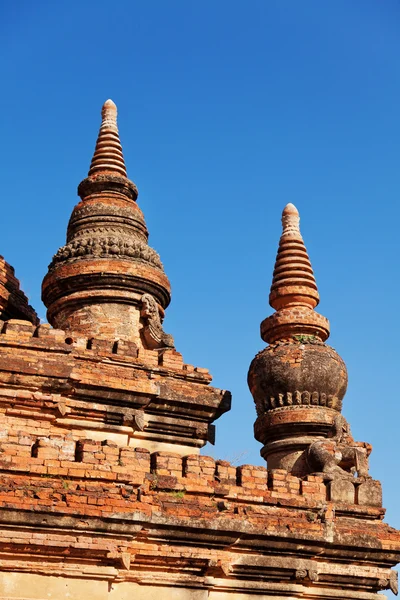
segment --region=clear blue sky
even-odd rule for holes
[[[286,202],[293,202],[300,210],[302,230],[316,275],[321,297],[320,311],[331,320],[331,343],[347,362],[350,381],[344,411],[356,438],[373,443],[371,475],[383,481],[389,523],[400,528],[397,504],[400,491],[398,453],[400,383],[399,279],[400,35],[400,6],[396,0],[338,0],[326,2],[319,0],[207,0],[192,2],[186,0],[33,2],[3,3],[0,24],[2,215],[0,251],[12,265],[42,318],[46,313],[40,301],[40,284],[52,256],[64,242],[67,222],[76,200],[76,185],[86,176],[98,131],[101,105],[110,96],[119,106],[119,124],[129,176],[135,181],[151,235],[150,243],[159,251],[173,286],[173,300],[167,312],[166,330],[173,334],[185,361],[211,369],[216,385],[233,391],[233,410],[217,422],[217,446],[206,450],[215,456],[241,462],[263,464],[251,429],[256,414],[246,383],[248,365],[263,343],[259,337],[259,322],[270,313],[268,294],[280,230],[280,214]]]

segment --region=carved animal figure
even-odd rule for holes
[[[162,323],[158,305],[153,296],[147,293],[144,293],[141,299],[142,304],[141,309],[141,316],[145,323],[142,332],[148,347],[153,349],[167,347],[174,348],[174,340],[172,336],[165,333],[162,327]]]
[[[311,444],[307,453],[307,460],[312,472],[322,472],[330,475],[336,478],[353,478],[356,472],[359,477],[370,478],[369,472],[368,458],[372,450],[372,446],[365,442],[356,442],[352,436],[348,422],[342,415],[338,415],[334,420],[332,427],[331,434],[327,439],[319,440]]]

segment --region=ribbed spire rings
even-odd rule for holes
[[[97,140],[95,151],[91,163],[88,175],[91,176],[99,172],[112,173],[127,177],[127,173],[120,140],[117,123],[117,108],[114,102],[109,99],[104,104],[102,108],[102,122]]]

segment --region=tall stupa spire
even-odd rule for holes
[[[100,172],[115,172],[122,176],[127,177],[127,173],[121,145],[117,123],[117,105],[109,98],[103,105],[101,113],[102,117],[102,121],[88,175],[90,176]]]
[[[48,309],[48,320],[55,327],[82,335],[129,340],[145,347],[155,347],[171,345],[173,340],[162,331],[161,324],[165,309],[170,301],[170,285],[159,256],[148,244],[148,232],[143,215],[136,201],[138,194],[135,184],[128,179],[117,127],[117,108],[112,100],[107,100],[102,107],[102,121],[88,176],[79,184],[78,191],[81,200],[74,208],[68,226],[66,244],[60,248],[53,258],[42,286],[42,298]]]

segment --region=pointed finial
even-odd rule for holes
[[[280,240],[269,298],[269,303],[276,311],[273,315],[264,320],[261,326],[263,339],[270,343],[278,339],[282,339],[295,334],[315,335],[324,341],[329,335],[329,323],[327,319],[312,310],[319,304],[319,295],[311,264],[299,227],[300,219],[298,209],[289,202],[284,209],[282,215],[282,224],[283,230]]]
[[[300,228],[299,229],[300,218],[299,213],[297,209],[292,203],[288,203],[285,207],[282,213],[282,221],[283,231],[282,235],[288,235],[290,234],[294,236],[296,235],[301,239]]]
[[[294,205],[289,202],[284,209],[282,215],[282,222],[283,230],[280,240],[275,266],[269,301],[271,306],[276,309],[297,305],[309,306],[314,309],[319,302],[319,296],[311,264],[300,231],[299,225],[300,219],[298,211]]]
[[[90,166],[89,177],[99,172],[114,173],[127,178],[127,174],[120,141],[117,123],[117,108],[114,102],[109,98],[103,105],[101,113],[102,115],[102,121],[99,133],[93,158]]]
[[[102,127],[106,126],[111,129],[114,129],[118,134],[117,119],[117,106],[111,99],[107,99],[103,105],[101,113],[102,115]]]

